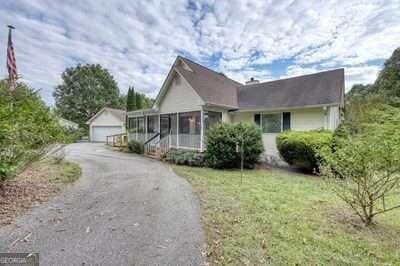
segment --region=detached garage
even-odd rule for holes
[[[95,142],[106,142],[106,137],[112,135],[124,133],[126,132],[125,123],[126,111],[122,110],[115,109],[109,108],[103,108],[90,119],[87,123],[89,125],[89,129],[90,141]]]

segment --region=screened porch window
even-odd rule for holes
[[[152,116],[148,116],[147,119],[147,132],[153,134],[151,133],[156,133],[157,131],[158,125],[157,127],[158,121],[158,116],[154,115]]]
[[[263,114],[261,118],[262,128],[263,133],[280,133],[282,130],[282,113],[278,113],[274,114]]]
[[[179,115],[179,134],[200,135],[201,131],[201,116],[200,111],[195,111],[197,112],[193,112],[181,113]]]
[[[135,117],[130,117],[128,120],[128,128],[130,132],[136,132],[137,128],[137,118]]]
[[[206,129],[208,129],[214,125],[222,122],[222,114],[221,112],[207,111],[206,113],[205,111],[204,117],[205,121]]]
[[[138,129],[138,133],[144,133],[144,117],[139,117],[138,120],[137,125]]]

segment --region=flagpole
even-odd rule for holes
[[[16,28],[12,25],[7,25],[7,26],[9,30],[9,37],[7,51],[7,66],[9,70],[9,89],[11,90],[15,90],[16,86],[16,82],[18,78],[16,67],[15,56],[14,52],[11,38],[12,34],[12,30],[13,30]],[[14,62],[10,62],[10,57],[11,55],[8,54],[12,51],[12,61]],[[10,71],[10,67],[9,64],[14,64],[13,67],[12,71]],[[10,47],[11,44],[11,48]]]

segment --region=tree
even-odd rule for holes
[[[55,103],[57,110],[62,117],[75,122],[85,127],[85,122],[89,119],[103,107],[118,107],[119,103],[119,90],[113,76],[105,69],[98,65],[88,64],[86,65],[80,65],[71,68],[67,68],[62,75],[62,84],[58,85],[55,89],[54,95],[55,99]]]
[[[134,87],[132,86],[133,87],[129,87],[128,90],[126,104],[126,109],[127,111],[131,111],[136,110],[136,99],[135,97],[136,95],[134,91]]]
[[[337,138],[333,150],[326,148],[319,154],[323,158],[322,171],[334,192],[347,204],[348,204],[367,226],[373,224],[373,218],[380,214],[391,211],[400,207],[400,202],[396,202],[398,193],[400,185],[400,109],[389,106],[383,108],[370,111],[371,115],[363,120],[363,130],[354,135],[345,135],[341,138]]]
[[[142,109],[143,107],[143,98],[145,97],[144,95],[139,93],[135,93],[136,109]]]
[[[4,80],[0,82],[0,186],[2,182],[10,175],[14,173],[18,168],[42,153],[44,147],[48,144],[63,141],[65,136],[63,128],[60,125],[55,115],[45,104],[35,92],[23,83],[18,82],[15,90],[11,92],[8,87],[7,81]]]
[[[376,81],[375,80],[375,85],[379,93],[383,95],[388,103],[395,106],[400,106],[400,47],[393,52],[391,57],[387,60],[385,62],[383,70],[380,73]]]

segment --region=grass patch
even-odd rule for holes
[[[210,264],[246,264],[255,265],[259,264],[342,265],[354,265],[397,264],[400,260],[400,210],[377,217],[378,226],[365,228],[344,204],[332,193],[324,182],[317,177],[295,174],[277,170],[245,170],[242,185],[239,171],[216,170],[205,168],[193,168],[185,166],[173,166],[176,173],[187,178],[200,198],[203,214],[203,222],[209,247],[208,255]]]
[[[81,175],[81,169],[79,165],[75,163],[68,161],[63,160],[59,162],[58,162],[54,160],[50,160],[48,169],[50,170],[50,181],[53,183],[58,183],[65,184],[72,183],[78,179]]]

